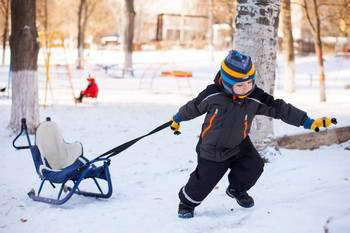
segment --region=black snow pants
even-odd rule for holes
[[[264,163],[261,157],[253,145],[248,136],[240,145],[240,151],[232,157],[222,162],[216,162],[201,158],[200,154],[198,154],[198,163],[195,171],[191,173],[190,177],[186,185],[180,189],[179,195],[180,201],[186,205],[194,207],[199,205],[203,201],[225,174],[228,169],[230,169],[228,176],[229,183],[232,188],[238,191],[247,191],[254,185],[262,173],[263,171]]]

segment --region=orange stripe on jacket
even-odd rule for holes
[[[218,112],[218,110],[217,108],[214,114],[211,118],[209,122],[209,124],[207,128],[203,131],[201,136],[203,139],[204,134],[211,128],[213,120],[214,120]]]
[[[246,136],[246,132],[248,125],[247,118],[247,114],[245,117],[244,126],[245,124],[244,135],[244,139],[245,139],[247,135]]]

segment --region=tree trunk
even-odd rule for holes
[[[9,0],[7,0],[6,3],[6,5],[4,5],[5,9],[5,21],[4,25],[3,42],[3,51],[2,60],[2,64],[5,64],[5,59],[6,47],[6,43],[8,35],[8,25],[9,25],[8,21],[9,17],[9,13],[10,5]]]
[[[292,32],[291,13],[291,1],[289,0],[282,0],[282,6],[281,4],[283,23],[283,48],[285,56],[285,68],[284,87],[284,91],[287,93],[294,93],[295,91],[295,64],[294,47],[293,43],[294,41]]]
[[[95,8],[99,1],[95,1],[81,0],[80,3],[78,11],[78,41],[77,45],[78,51],[78,68],[82,68],[84,57],[85,34],[88,23],[87,25],[87,23]]]
[[[36,27],[36,21],[35,16],[36,12],[35,7],[35,0],[11,0],[11,13],[12,29],[10,38],[11,58],[12,97],[11,116],[9,127],[15,131],[19,131],[21,128],[21,118],[26,118],[29,133],[34,133],[39,122],[38,86],[37,75],[37,60],[39,49],[39,40]]]
[[[48,29],[48,11],[47,0],[45,0],[44,3],[44,31],[46,31],[47,33]]]
[[[133,36],[134,22],[136,11],[135,13],[134,6],[134,1],[132,0],[125,0],[126,2],[126,23],[125,27],[124,46],[125,58],[123,74],[127,74],[132,72],[133,68],[132,54],[133,52]]]
[[[307,20],[307,22],[312,33],[314,39],[315,49],[318,60],[318,70],[319,78],[320,98],[320,102],[326,102],[325,81],[325,77],[323,61],[322,47],[321,36],[320,24],[320,20],[318,12],[317,0],[312,0],[312,13],[314,20],[315,18],[315,23],[313,24],[309,13],[308,8],[306,1],[307,0],[304,0],[304,7],[303,5],[305,15]]]
[[[256,80],[257,86],[263,89],[267,92],[272,95],[274,94],[275,73],[277,53],[277,35],[279,19],[280,5],[280,0],[272,1],[238,0],[236,15],[233,49],[237,50],[252,57],[256,70]],[[266,154],[268,145],[277,148],[277,142],[271,137],[274,133],[273,126],[273,119],[262,116],[257,116],[255,119],[251,128],[251,138],[258,150],[262,155]]]
[[[83,22],[83,17],[82,17],[86,2],[86,0],[81,0],[80,3],[78,11],[78,36],[77,41],[78,59],[78,67],[79,69],[82,68],[82,64],[81,63],[83,59],[84,55],[83,56],[84,44],[84,37]]]

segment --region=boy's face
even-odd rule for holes
[[[252,89],[253,85],[253,81],[252,79],[244,82],[237,83],[232,86],[233,92],[237,94],[238,95],[244,95],[249,92]]]

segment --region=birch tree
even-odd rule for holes
[[[34,133],[39,121],[38,87],[37,72],[37,60],[39,48],[39,41],[36,28],[35,7],[35,0],[11,0],[11,17],[12,27],[10,39],[11,57],[12,96],[11,117],[9,128],[11,128],[15,131],[19,131],[21,127],[21,118],[26,118],[29,133]]]
[[[256,71],[256,80],[257,86],[261,88],[273,96],[274,92],[275,73],[277,53],[277,36],[280,8],[280,0],[263,0],[259,1],[251,0],[238,0],[237,4],[234,37],[233,49],[237,50],[250,56],[255,65]],[[268,146],[273,146],[277,149],[277,144],[272,136],[274,132],[273,125],[273,119],[262,116],[257,116],[253,123],[251,137],[253,142],[261,154],[264,155]]]

